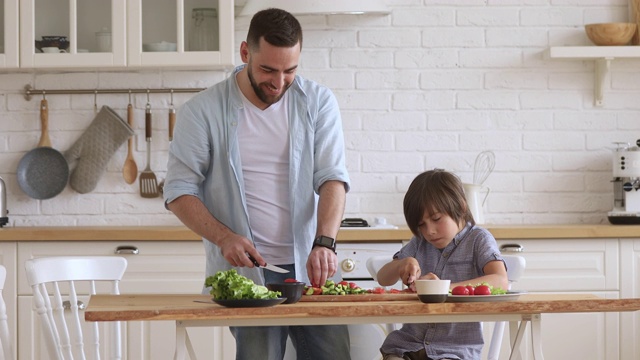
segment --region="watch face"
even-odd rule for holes
[[[319,244],[328,247],[334,247],[335,241],[334,239],[324,236],[319,236],[315,242]]]
[[[314,247],[316,246],[320,246],[328,248],[334,251],[335,253],[335,240],[332,238],[325,236],[322,235],[317,237],[314,241]]]

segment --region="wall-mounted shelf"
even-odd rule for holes
[[[568,47],[550,47],[548,51],[548,57],[554,59],[577,60],[594,60],[596,67],[594,77],[594,105],[599,107],[604,105],[604,84],[608,82],[610,66],[611,61],[615,59],[628,58],[633,58],[640,59],[640,46],[570,46]]]

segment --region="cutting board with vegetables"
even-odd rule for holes
[[[346,302],[369,301],[395,301],[418,300],[418,297],[416,293],[402,292],[400,293],[389,293],[377,294],[373,293],[342,295],[303,295],[299,302]]]

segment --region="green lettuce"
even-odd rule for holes
[[[265,286],[257,285],[250,279],[237,273],[236,269],[231,269],[226,271],[218,271],[215,275],[207,277],[205,281],[205,286],[211,287],[210,293],[215,299],[222,300],[257,299],[274,299],[280,297],[281,293],[277,291],[270,291]]]

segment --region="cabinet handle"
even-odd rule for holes
[[[136,255],[139,253],[139,249],[135,246],[127,245],[123,245],[125,246],[118,246],[115,251],[115,254],[129,254]]]
[[[500,251],[503,252],[523,252],[524,250],[523,246],[519,244],[507,244],[500,246]]]
[[[66,310],[70,310],[71,308],[71,304],[69,300],[65,300],[64,302],[63,300],[63,308]],[[84,303],[78,299],[77,304],[79,310],[84,310],[86,307]]]

